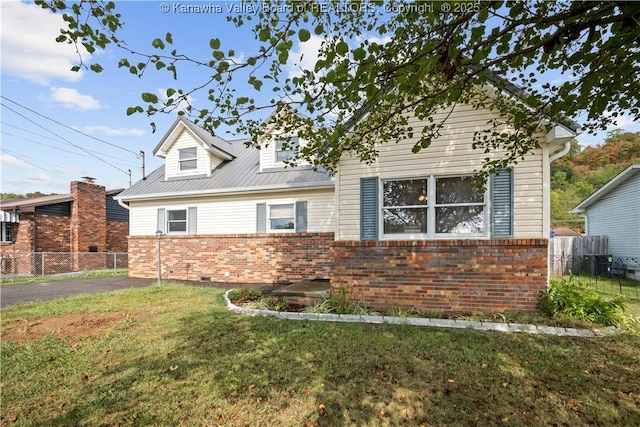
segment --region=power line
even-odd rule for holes
[[[55,123],[68,129],[78,133],[87,137],[108,145],[133,154],[138,158],[138,153],[103,140],[95,137],[91,135],[87,134],[72,127],[62,123],[54,119],[44,115],[4,96],[0,95],[0,98],[4,99],[39,116]]]
[[[21,141],[26,141],[43,146],[47,147],[47,148],[61,151],[73,154],[79,156],[83,157],[87,157],[86,155],[76,152],[64,149],[48,144],[18,135],[13,134],[4,130],[3,129],[0,133],[17,138],[20,138]],[[46,138],[46,136],[19,127],[14,125],[9,124],[5,122],[1,122],[3,125],[12,127],[41,137]],[[106,157],[118,160],[122,160],[121,158],[97,151],[88,149],[85,151]],[[114,162],[115,164],[119,164],[125,166],[129,166],[138,167],[136,163],[131,162],[131,163]],[[59,141],[62,142],[67,142],[65,141]]]
[[[40,166],[25,159],[7,149],[3,147],[0,150],[20,160],[33,166],[46,172],[57,176],[65,180],[67,180],[67,178],[60,175],[50,170],[45,169]]]
[[[4,107],[28,121],[48,132],[49,132],[67,143],[77,148],[93,157],[102,162],[110,166],[119,171],[128,175],[129,172],[125,171],[101,158],[95,155],[89,151],[71,142],[52,131],[48,129],[36,122],[22,114],[7,106],[8,105],[0,103],[0,105],[3,105]]]

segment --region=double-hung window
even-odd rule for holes
[[[435,178],[435,234],[462,235],[485,235],[485,194],[474,185],[474,178],[470,176],[457,177]]]
[[[384,234],[428,234],[428,179],[407,179],[405,180],[393,180],[383,181],[383,205],[382,209],[383,229]]]
[[[167,210],[167,231],[171,233],[172,232],[187,232],[187,209],[181,209],[179,210]]]
[[[420,238],[455,236],[484,236],[486,232],[486,207],[485,194],[474,185],[473,176],[441,177],[430,176],[425,178],[393,180],[382,180],[382,197],[381,216],[383,237],[402,236]]]
[[[284,139],[276,140],[275,143],[275,159],[276,163],[280,163],[290,159],[294,158],[298,155],[299,151],[299,139],[297,136]]]
[[[11,243],[12,241],[12,228],[11,223],[7,222],[1,222],[0,225],[0,242],[5,243]]]
[[[295,204],[291,203],[292,204],[278,204],[268,205],[268,227],[270,232],[284,232],[288,231],[295,232],[295,226],[296,222],[295,213]]]
[[[197,150],[196,146],[191,148],[178,149],[179,159],[179,170],[182,171],[194,170],[197,169]]]

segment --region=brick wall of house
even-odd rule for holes
[[[75,199],[72,205],[71,221],[72,233],[72,251],[77,252],[87,252],[91,246],[97,247],[97,252],[102,252],[106,251],[107,230],[106,211],[106,194],[105,187],[88,182],[75,181],[71,183],[71,193]]]
[[[215,282],[246,283],[260,283],[293,282],[311,278],[329,278],[331,259],[330,246],[334,238],[334,233],[298,233],[294,234],[241,234],[219,235],[164,235],[160,237],[162,279],[193,280],[209,280]],[[153,278],[157,277],[157,236],[129,236],[129,276],[136,277]]]
[[[332,243],[333,264],[330,277],[332,292],[344,292],[349,300],[371,308],[411,307],[430,312],[484,312],[529,311],[536,310],[541,294],[547,288],[547,239],[505,239],[499,240],[386,241],[340,241]]]
[[[20,216],[20,222],[11,224],[13,235],[13,243],[0,243],[0,271],[4,274],[18,274],[29,275],[33,273],[33,267],[30,255],[32,251],[32,241],[34,233],[34,214],[26,214]]]
[[[129,223],[121,221],[107,221],[106,230],[106,251],[111,252],[127,252],[128,246]]]
[[[35,214],[35,252],[71,252],[70,225],[70,218],[66,216],[60,216],[44,214]],[[22,228],[22,219],[20,225]]]

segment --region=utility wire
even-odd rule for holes
[[[91,135],[87,134],[72,127],[62,123],[54,119],[44,115],[19,103],[4,96],[0,95],[0,99],[1,98],[10,102],[39,116],[55,123],[68,129],[78,133],[87,137],[108,145],[133,154],[138,158],[138,153],[103,140],[95,137]]]
[[[5,149],[7,148],[2,147],[0,150],[20,160],[33,166],[46,172],[57,176],[65,180],[67,180],[67,178],[60,175],[50,170],[45,169],[40,166],[25,159],[9,150]]]
[[[30,122],[48,132],[49,132],[62,140],[75,147],[95,158],[104,163],[128,175],[130,172],[125,171],[101,158],[97,156],[85,149],[78,145],[71,142],[52,131],[39,124],[31,119],[9,107],[7,105],[0,102],[0,105],[2,105],[9,110],[22,117],[26,120]]]
[[[79,156],[83,157],[87,157],[86,155],[73,151],[67,150],[48,144],[18,135],[13,134],[9,132],[2,130],[0,133],[18,138],[19,138],[23,141],[27,141],[29,142],[47,147],[47,148],[57,150],[69,153]],[[41,137],[46,138],[46,136],[33,132],[27,130],[14,125],[9,124],[5,122],[1,122],[3,125],[12,127]],[[106,157],[118,160],[122,160],[122,158],[110,155],[93,150],[86,150],[89,152]],[[129,166],[138,167],[136,163],[131,162],[131,163],[114,162],[115,164],[119,164],[125,166]],[[64,140],[59,142],[65,142]]]

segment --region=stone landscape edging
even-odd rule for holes
[[[520,333],[543,334],[561,336],[586,337],[600,337],[607,336],[617,333],[618,329],[613,326],[591,330],[584,329],[533,325],[529,324],[488,322],[452,319],[447,319],[369,315],[328,314],[322,313],[288,312],[247,308],[235,305],[229,300],[228,295],[233,289],[225,291],[224,298],[227,309],[236,313],[252,316],[272,317],[293,320],[303,320],[333,322],[352,322],[382,324],[397,324],[413,326],[441,327],[450,328]]]

